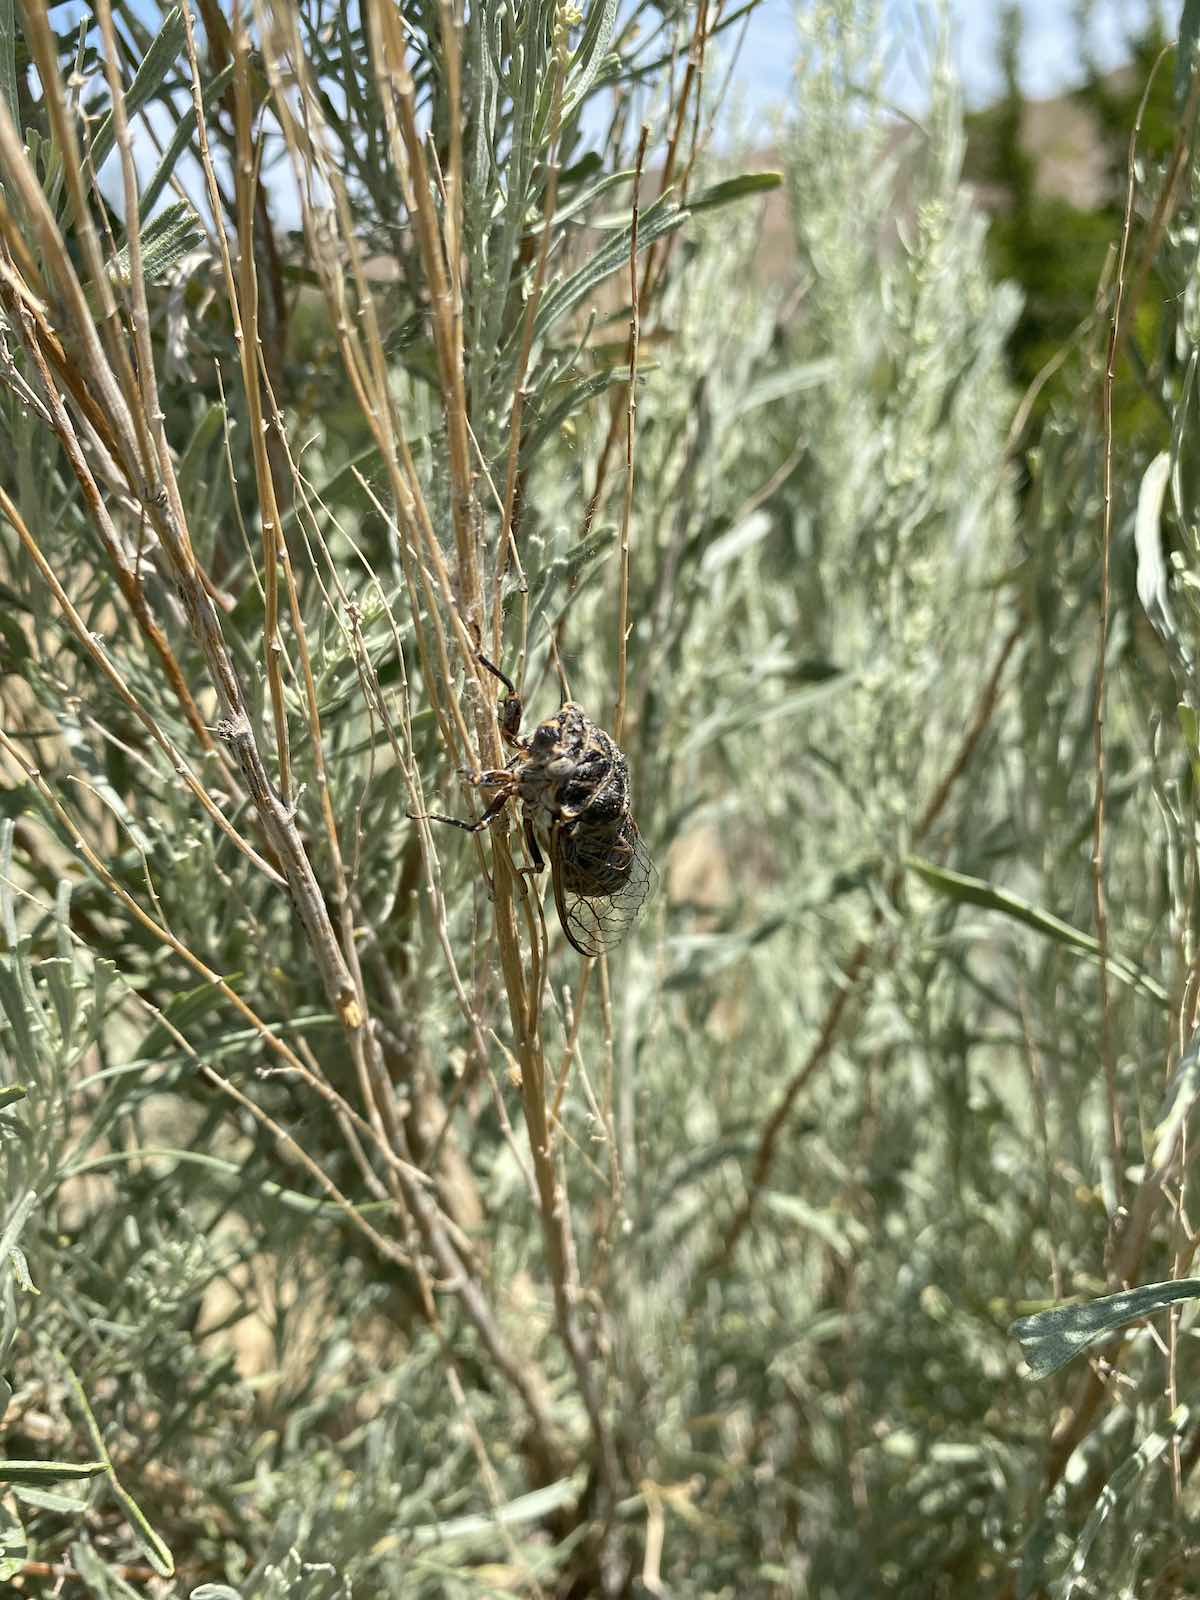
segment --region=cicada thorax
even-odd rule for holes
[[[615,839],[629,806],[628,767],[624,756],[609,735],[595,725],[578,704],[569,701],[556,714],[539,725],[529,740],[518,771],[518,793],[544,826],[572,836],[594,833]]]

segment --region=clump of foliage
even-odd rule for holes
[[[964,167],[968,180],[978,186],[991,215],[988,254],[992,274],[1021,288],[1023,305],[1009,345],[1014,381],[1023,388],[1043,380],[1036,408],[1043,419],[1052,397],[1062,397],[1081,380],[1075,350],[1097,318],[1098,292],[1112,266],[1110,254],[1120,229],[1131,131],[1138,120],[1141,161],[1161,166],[1171,157],[1178,125],[1175,55],[1160,16],[1151,8],[1128,38],[1129,61],[1115,71],[1102,69],[1090,45],[1090,7],[1080,7],[1075,26],[1080,69],[1078,85],[1040,108],[1032,107],[1020,84],[1024,37],[1022,8],[1013,2],[1002,8],[998,55],[1006,90],[996,103],[966,116],[968,151]],[[1120,384],[1116,407],[1124,434],[1162,435],[1162,417],[1135,381]],[[1085,187],[1098,178],[1099,192],[1087,200],[1048,189],[1044,172],[1053,162],[1066,167],[1069,150]],[[1153,351],[1166,329],[1154,296],[1138,307],[1143,347]],[[1042,120],[1029,120],[1037,108]]]
[[[31,2],[0,36],[0,929],[0,1403],[0,1575],[21,1592],[268,1597],[542,1595],[1174,1592],[1194,1466],[1180,1325],[1132,1329],[1109,1363],[1029,1387],[1008,1324],[1040,1303],[1186,1273],[1185,1129],[1194,1096],[1195,691],[1194,234],[1186,70],[1173,149],[1137,168],[1124,258],[1078,351],[1080,383],[1035,418],[1007,376],[1020,299],[989,270],[987,225],[962,186],[963,124],[952,80],[935,62],[928,122],[900,138],[884,110],[880,17],[858,0],[808,6],[797,20],[798,86],[782,145],[795,260],[786,283],[757,276],[764,174],[716,153],[722,55],[747,16],[715,7],[264,5],[243,16],[97,3],[70,29]],[[473,837],[423,820],[478,805],[458,776],[505,761],[485,654],[514,678],[536,720],[568,689],[627,751],[635,812],[664,879],[639,931],[594,963],[562,939],[514,816]],[[1104,375],[1111,357],[1171,422],[1169,454],[1122,434]],[[1151,265],[1170,286],[1163,356],[1146,362],[1136,312]],[[1134,1309],[1184,1304],[1160,1287]]]

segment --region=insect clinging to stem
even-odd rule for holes
[[[466,781],[492,794],[482,816],[473,822],[429,812],[424,817],[474,833],[488,826],[512,799],[521,803],[524,837],[533,873],[546,867],[538,836],[546,842],[558,918],[569,943],[585,957],[597,957],[614,948],[632,928],[657,885],[658,875],[630,810],[628,764],[617,744],[575,701],[567,701],[527,737],[520,733],[524,702],[510,678],[482,654],[477,660],[506,687],[500,713],[500,735],[515,754],[504,768],[461,773]]]

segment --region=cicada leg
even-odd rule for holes
[[[545,863],[534,830],[531,816],[526,812],[523,819],[523,832],[530,863],[530,867],[519,869],[526,875],[540,874],[545,869]]]
[[[469,833],[475,833],[483,830],[501,812],[509,797],[510,791],[506,788],[492,798],[481,817],[474,822],[454,818],[441,814],[429,813],[421,814],[407,813],[410,820],[432,820],[455,826]]]
[[[480,652],[477,658],[484,667],[500,680],[507,691],[500,713],[500,731],[506,742],[522,750],[526,749],[526,742],[520,738],[519,732],[523,713],[523,701],[511,679],[498,667]]]
[[[460,775],[464,781],[476,787],[485,788],[498,788],[510,793],[513,786],[513,772],[508,769],[488,769],[478,772],[460,769]]]
[[[480,652],[477,656],[478,661],[504,685],[511,697],[519,699],[515,685],[512,681],[503,671],[488,658]]]

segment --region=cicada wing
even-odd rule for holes
[[[568,942],[584,957],[596,957],[603,953],[603,946],[598,948],[586,925],[582,925],[576,933],[572,919],[572,910],[580,897],[572,895],[569,902],[563,883],[562,853],[559,834],[556,830],[551,836],[550,849],[553,891],[559,921]]]
[[[658,874],[636,825],[627,816],[616,841],[608,841],[602,852],[588,846],[588,840],[554,828],[549,839],[555,902],[561,926],[570,944],[584,956],[595,958],[617,947],[634,925],[658,886]]]

